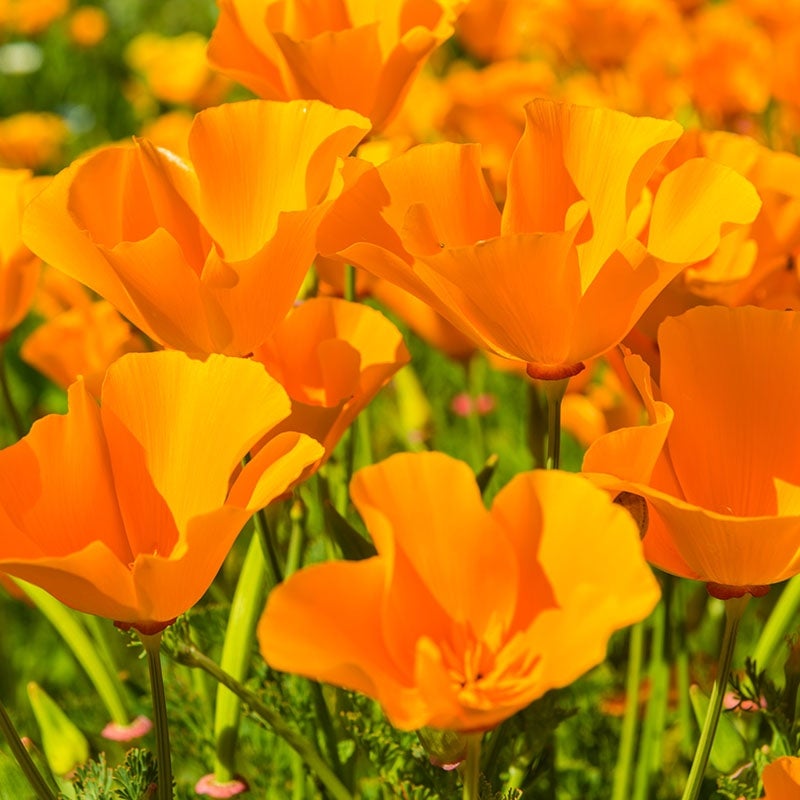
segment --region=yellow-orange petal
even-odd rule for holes
[[[523,636],[542,656],[536,668],[539,692],[567,684],[604,659],[608,640],[612,632],[642,619],[650,613],[660,597],[658,584],[644,560],[638,529],[629,514],[581,476],[551,471],[535,471],[514,479],[528,481],[541,500],[543,526],[537,557],[543,571],[551,585],[556,606],[539,614]],[[592,525],[586,525],[586,519],[593,519]]]
[[[800,314],[752,308],[728,309],[720,307],[697,308],[663,323],[658,334],[662,360],[661,389],[663,398],[676,412],[668,445],[685,500],[717,513],[742,516],[772,515],[778,511],[775,478],[800,486],[800,463],[794,456],[800,449],[800,430],[795,399],[800,393],[800,375],[788,366],[800,360]],[[699,451],[714,459],[711,468],[707,459],[696,459]]]
[[[753,185],[734,170],[707,159],[690,159],[665,176],[654,198],[648,238],[648,251],[657,258],[672,263],[695,263],[709,257],[719,245],[721,236],[733,225],[752,223],[761,208],[761,201]]]
[[[638,118],[608,109],[566,105],[540,99],[526,105],[526,128],[510,165],[508,183],[508,198],[503,214],[503,233],[564,229],[567,212],[576,200],[587,200],[593,228],[591,239],[579,236],[582,245],[581,258],[584,286],[590,283],[600,266],[627,238],[628,217],[639,200],[647,180],[682,132],[678,123],[650,118]],[[551,195],[558,199],[557,207],[550,206]],[[531,182],[536,180],[539,191],[531,191]]]
[[[224,505],[227,496],[230,477],[253,444],[289,413],[290,403],[284,391],[260,366],[246,360],[212,355],[204,362],[193,360],[178,351],[125,355],[108,370],[102,389],[102,415],[112,460],[117,491],[134,552],[169,554],[176,541],[160,537],[185,531],[189,520]],[[173,521],[150,519],[156,503]],[[187,480],[186,465],[192,465],[192,480]]]
[[[36,422],[26,437],[0,453],[0,501],[4,514],[29,541],[10,535],[1,536],[0,558],[62,556],[80,550],[96,539],[125,564],[131,559],[131,551],[126,540],[111,476],[111,465],[97,405],[79,380],[68,391],[68,415],[49,415]]]
[[[409,662],[419,635],[419,618],[426,619],[426,634],[440,641],[450,638],[452,624],[468,626],[476,638],[491,637],[506,629],[514,613],[518,582],[513,549],[509,542],[494,535],[490,515],[483,506],[475,478],[467,464],[434,452],[422,454],[399,454],[357,472],[351,484],[351,496],[380,553],[389,563],[384,629],[385,642],[399,663]]]
[[[337,109],[317,101],[297,101],[283,103],[256,100],[224,105],[201,112],[196,118],[189,137],[189,148],[201,187],[201,217],[218,246],[220,256],[230,263],[252,257],[274,236],[281,213],[308,209],[320,203],[327,194],[338,159],[346,157],[369,129],[369,122],[355,112]]]
[[[293,672],[336,683],[380,698],[382,684],[391,683],[400,688],[405,678],[393,662],[382,637],[382,597],[386,578],[385,565],[377,558],[358,562],[334,562],[311,566],[293,575],[271,592],[258,628],[260,650],[267,662],[276,669]],[[301,631],[314,631],[314,636],[296,636]],[[357,619],[358,625],[348,624]]]

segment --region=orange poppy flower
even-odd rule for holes
[[[647,559],[669,573],[718,585],[711,590],[721,597],[764,591],[766,586],[800,573],[800,463],[796,457],[800,443],[800,422],[796,409],[800,388],[800,377],[791,366],[800,360],[800,316],[794,313],[753,308],[699,307],[664,322],[659,330],[660,388],[652,383],[648,369],[638,356],[627,356],[627,367],[645,403],[650,424],[612,432],[597,440],[586,453],[583,468],[598,484],[615,491],[629,491],[645,497],[650,508],[650,522],[644,542]]]
[[[13,329],[27,314],[33,302],[42,263],[23,243],[21,237],[21,223],[24,207],[36,193],[40,191],[49,179],[45,178],[32,178],[29,170],[8,170],[0,169],[0,341],[4,340]]]
[[[65,311],[42,324],[29,335],[20,349],[20,357],[55,383],[65,389],[81,375],[84,379],[87,389],[92,396],[99,397],[102,383],[107,368],[125,353],[145,351],[145,342],[107,301],[99,301]]]
[[[104,39],[108,31],[109,25],[109,18],[107,14],[102,8],[94,6],[80,6],[73,11],[69,19],[68,29],[71,40],[79,47],[88,48],[94,47]]]
[[[45,260],[98,292],[138,327],[163,345],[196,354],[247,355],[263,342],[290,308],[316,252],[315,231],[324,211],[340,157],[348,153],[368,129],[368,122],[353,112],[337,110],[318,102],[273,103],[259,100],[216,107],[197,114],[190,136],[191,165],[143,140],[99,150],[63,170],[27,210],[24,241]]]
[[[554,471],[521,473],[497,495],[490,511],[485,508],[470,467],[439,452],[397,455],[357,472],[350,493],[374,540],[379,555],[359,562],[328,562],[301,570],[272,592],[259,625],[260,650],[270,665],[362,692],[377,699],[394,725],[405,730],[428,726],[469,732],[491,728],[552,688],[565,686],[602,660],[610,633],[647,615],[659,598],[657,584],[642,558],[638,530],[628,514],[579,476]]]
[[[326,458],[330,456],[340,438],[355,418],[398,369],[409,361],[410,357],[397,328],[379,312],[366,306],[332,298],[317,298],[305,302],[291,312],[270,337],[252,356],[287,390],[292,402],[292,414],[276,429],[303,431],[323,444]]]
[[[377,167],[350,161],[349,188],[338,198],[319,230],[319,250],[362,267],[417,295],[483,347],[507,358],[528,362],[528,373],[537,378],[562,378],[582,370],[584,361],[617,345],[662,288],[687,265],[707,257],[718,246],[721,231],[753,220],[761,202],[750,184],[732,170],[706,159],[696,159],[673,170],[662,182],[654,198],[645,189],[649,176],[682,132],[678,123],[629,116],[605,109],[576,107],[538,99],[526,106],[527,126],[511,162],[506,203],[501,216],[482,177],[478,147],[443,143],[418,147]]]
[[[34,35],[46,30],[53,22],[67,13],[69,6],[69,0],[4,0],[0,5],[0,29],[4,28],[8,31],[25,35]]]
[[[413,80],[428,54],[452,34],[452,25],[462,0],[386,0],[380,3],[365,3],[354,0],[325,0],[311,4],[297,0],[219,0],[220,15],[209,45],[208,58],[212,65],[240,82],[264,98],[282,100],[301,98],[323,100],[336,107],[355,110],[370,119],[375,130],[382,129],[398,110]]]
[[[800,758],[792,757],[781,757],[765,767],[762,774],[762,779],[766,793],[763,800],[795,800],[800,794]]]
[[[40,586],[71,607],[132,625],[144,632],[156,632],[197,602],[210,584],[236,536],[251,514],[284,492],[320,454],[320,444],[303,435],[289,432],[276,437],[240,471],[241,459],[253,445],[289,413],[290,403],[284,391],[261,367],[246,360],[213,355],[205,362],[195,361],[178,351],[126,355],[109,368],[103,387],[100,409],[81,380],[69,387],[69,411],[65,416],[50,415],[38,421],[21,441],[0,452],[0,570]]]
[[[59,115],[43,112],[23,112],[0,120],[0,167],[14,168],[41,169],[61,165],[63,146],[69,132],[66,122]]]
[[[136,36],[126,47],[125,60],[131,68],[141,75],[147,87],[156,99],[170,103],[185,104],[200,108],[220,103],[232,85],[227,79],[211,71],[206,58],[207,39],[199,33],[190,32],[174,37],[165,37],[153,32],[147,31]]]

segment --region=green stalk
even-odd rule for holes
[[[246,681],[252,645],[258,620],[266,597],[268,572],[260,538],[255,532],[251,539],[232,601],[221,657],[221,668],[241,682]],[[237,696],[222,685],[218,685],[215,706],[214,731],[216,746],[214,777],[217,782],[226,783],[236,779],[236,753],[241,712],[241,705]]]
[[[8,368],[6,354],[7,344],[4,342],[0,344],[0,393],[2,397],[4,407],[12,428],[18,439],[22,439],[26,431],[20,414],[16,407],[12,397],[8,375]]]
[[[725,623],[718,666],[717,678],[714,683],[706,717],[703,726],[695,755],[681,800],[697,800],[705,773],[722,707],[723,700],[730,672],[738,627],[750,595],[745,595],[741,597],[725,600]]]
[[[651,776],[662,768],[662,748],[669,680],[669,666],[664,657],[664,646],[666,623],[666,603],[660,602],[651,617],[651,652],[649,664],[650,692],[642,733],[634,787],[633,800],[648,800]]]
[[[269,585],[273,586],[277,585],[283,581],[283,574],[276,550],[272,529],[268,522],[265,509],[260,509],[253,515],[253,520],[256,532],[262,543],[263,547],[263,551],[266,556],[266,565]]]
[[[15,758],[20,768],[36,794],[39,800],[57,800],[55,795],[35,765],[30,755],[24,746],[3,704],[0,702],[0,730],[4,735]]]
[[[171,755],[165,693],[160,657],[160,644],[162,632],[150,635],[139,632],[147,657],[154,713],[154,721],[158,768],[158,779],[157,800],[173,800],[173,782],[171,762]]]
[[[302,561],[305,542],[305,528],[303,523],[305,512],[305,508],[301,499],[296,499],[292,504],[290,511],[290,519],[291,525],[285,572],[287,578],[300,568]]]
[[[567,387],[568,379],[540,381],[539,385],[543,392],[546,399],[547,411],[547,451],[545,463],[545,469],[558,469],[560,464],[561,412],[561,403]]]
[[[193,645],[183,646],[176,656],[179,661],[189,666],[202,669],[234,693],[281,738],[297,753],[314,772],[334,800],[353,800],[353,796],[317,750],[314,744],[293,728],[275,711],[262,702],[259,697],[222,669]]]
[[[97,645],[87,633],[77,615],[41,588],[17,579],[17,583],[55,629],[70,649],[90,679],[114,723],[123,726],[130,725],[130,715],[127,709],[124,690],[117,674],[104,658],[99,655]]]
[[[466,757],[462,767],[463,792],[462,796],[463,800],[479,800],[480,794],[480,755],[481,749],[482,733],[472,733],[465,737],[467,742]]]
[[[776,603],[760,635],[753,654],[753,658],[758,668],[763,669],[767,668],[776,656],[785,638],[796,624],[798,611],[800,607],[800,574],[788,581]]]
[[[636,743],[636,734],[638,718],[639,694],[644,637],[644,622],[639,622],[632,627],[630,631],[628,663],[626,681],[626,699],[618,755],[614,773],[614,780],[611,800],[628,800],[633,768]]]

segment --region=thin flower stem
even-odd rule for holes
[[[463,771],[462,775],[463,783],[463,800],[479,800],[480,794],[480,763],[481,745],[483,733],[473,733],[466,736],[467,745],[466,750],[466,757],[462,767]]]
[[[246,679],[250,660],[251,645],[254,638],[258,619],[263,608],[267,590],[268,569],[262,546],[261,537],[254,533],[251,539],[232,601],[221,656],[221,667],[241,683]],[[220,783],[232,782],[236,777],[236,754],[241,713],[241,705],[238,697],[223,685],[218,685],[215,704],[214,729],[216,748],[214,771],[215,780]]]
[[[725,600],[725,623],[716,679],[714,683],[708,709],[685,789],[681,800],[697,800],[705,773],[722,708],[722,704],[731,668],[732,660],[739,624],[749,599],[749,594],[742,597]]]
[[[176,656],[180,662],[192,667],[202,669],[233,692],[259,717],[300,756],[316,775],[334,800],[353,800],[353,796],[321,755],[312,742],[305,738],[301,733],[290,727],[280,715],[261,701],[258,696],[237,681],[193,645],[183,646]]]
[[[173,800],[173,783],[171,763],[171,756],[164,684],[160,656],[160,644],[162,632],[150,635],[139,632],[139,636],[144,646],[147,658],[154,712],[154,721],[158,767],[158,800]]]
[[[758,668],[763,669],[768,667],[783,643],[785,637],[796,623],[798,610],[800,606],[800,574],[788,581],[776,603],[760,635],[753,654],[753,658]]]
[[[70,649],[90,679],[113,721],[119,725],[126,726],[130,723],[131,719],[126,703],[125,694],[119,677],[98,651],[98,646],[87,633],[83,625],[77,615],[41,588],[19,580],[17,582],[31,601],[55,629]]]
[[[13,430],[19,440],[25,435],[25,427],[11,395],[6,354],[6,343],[0,343],[0,393],[2,396],[4,407]]]
[[[546,398],[548,423],[547,430],[547,452],[545,464],[546,469],[558,469],[560,464],[561,414],[561,403],[567,387],[568,379],[541,381],[540,386]]]
[[[291,525],[289,543],[286,562],[285,573],[285,577],[288,577],[300,568],[302,562],[306,536],[304,523],[305,509],[302,501],[298,498],[292,504],[290,511],[290,519]]]
[[[39,800],[56,800],[56,796],[48,785],[45,779],[37,768],[28,752],[24,746],[3,704],[0,702],[0,728],[8,743],[14,757],[23,773],[30,784]]]
[[[271,527],[268,522],[265,509],[259,509],[253,517],[255,529],[262,542],[268,570],[268,578],[269,584],[273,586],[277,585],[283,581],[283,572],[275,549],[273,536]]]
[[[650,618],[651,630],[649,668],[650,692],[641,737],[639,754],[634,785],[633,800],[646,800],[650,796],[650,782],[653,775],[661,769],[663,742],[669,678],[669,666],[664,656],[664,647],[666,627],[666,603],[660,602]]]
[[[615,770],[611,800],[627,800],[631,783],[636,741],[636,732],[638,719],[639,695],[644,636],[644,622],[639,622],[632,627],[630,631],[628,663],[626,681],[626,699],[619,748]]]
[[[344,267],[344,299],[351,302],[357,302],[356,289],[356,270],[354,266],[347,264]]]

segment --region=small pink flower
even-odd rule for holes
[[[481,393],[475,399],[475,409],[478,414],[482,416],[492,412],[496,407],[496,400],[491,394]]]
[[[473,412],[473,400],[467,393],[463,392],[456,395],[452,400],[450,406],[452,412],[460,417],[469,417]]]
[[[201,777],[195,786],[195,792],[199,795],[209,796],[215,798],[229,798],[248,791],[249,787],[246,781],[242,779],[235,779],[230,781],[222,782],[217,781],[213,773]]]
[[[129,724],[125,725],[114,722],[109,722],[104,728],[101,733],[104,738],[112,741],[127,742],[141,737],[145,735],[152,729],[153,725],[152,721],[144,716],[140,715]]]

